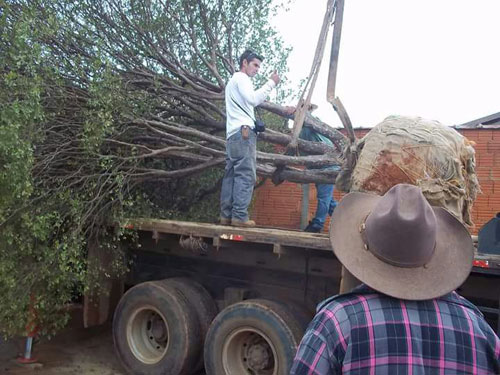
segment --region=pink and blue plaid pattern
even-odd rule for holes
[[[393,374],[409,375],[426,374],[448,375],[455,374],[500,374],[500,340],[484,319],[481,312],[471,303],[454,292],[438,299],[423,301],[406,301],[388,297],[362,285],[351,293],[332,297],[320,304],[317,314],[311,323],[299,346],[291,372],[292,375],[366,374],[370,375]]]

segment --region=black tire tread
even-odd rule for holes
[[[192,366],[198,358],[202,343],[199,336],[199,324],[197,315],[186,296],[176,288],[154,281],[149,281],[137,285],[128,290],[122,297],[115,311],[113,322],[113,337],[115,349],[120,362],[130,375],[151,375],[155,374],[176,375],[190,375],[193,371]],[[167,304],[175,316],[167,315],[174,320],[175,326],[180,329],[185,340],[182,345],[173,345],[167,349],[165,356],[158,364],[148,366],[139,362],[129,350],[123,327],[126,323],[127,314],[134,311],[134,305],[149,304],[161,311],[164,307],[163,303]]]
[[[201,343],[205,342],[205,338],[211,324],[218,312],[217,306],[214,300],[205,288],[197,282],[189,278],[179,277],[174,278],[164,279],[160,281],[162,285],[169,285],[177,289],[187,297],[188,303],[190,303],[197,314],[200,325],[200,335]],[[193,367],[193,370],[199,370],[203,368],[203,348],[201,344],[198,353],[198,359]]]
[[[233,315],[235,310],[251,311],[253,309],[257,309],[264,313],[272,316],[274,321],[280,322],[282,326],[287,327],[290,336],[290,342],[281,344],[288,346],[288,350],[294,351],[302,338],[304,331],[303,325],[290,309],[282,303],[263,299],[251,299],[239,302],[227,307],[218,314],[214,320],[207,335],[205,347],[205,360],[207,375],[226,375],[219,367],[218,362],[215,358],[215,353],[220,349],[215,347],[218,343],[218,337],[221,333],[217,331],[225,331],[225,324],[235,324],[230,322],[229,315]]]

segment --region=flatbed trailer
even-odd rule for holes
[[[328,235],[273,228],[239,228],[214,224],[161,220],[139,219],[131,221],[127,227],[137,231],[137,242],[122,243],[132,262],[131,269],[125,280],[109,281],[111,296],[97,298],[85,306],[86,325],[91,325],[107,320],[120,296],[121,299],[115,312],[113,326],[116,349],[123,365],[132,373],[164,374],[195,374],[206,364],[208,374],[267,374],[286,374],[289,370],[296,347],[319,302],[339,291],[342,266],[333,253]],[[500,332],[499,320],[500,286],[500,256],[477,255],[471,275],[457,292],[478,305],[496,331]],[[124,284],[128,292],[121,296]]]
[[[467,280],[457,291],[476,305],[483,313],[485,317],[495,331],[500,337],[500,255],[490,254],[484,254],[476,252],[472,270]]]

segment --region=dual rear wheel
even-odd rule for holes
[[[158,281],[141,283],[127,291],[122,298],[115,311],[113,323],[113,335],[116,352],[123,366],[132,374],[157,374],[188,375],[194,373],[203,367],[203,356],[202,349],[205,336],[211,322],[217,313],[217,309],[214,301],[206,290],[199,284],[189,279],[181,278],[174,278]]]
[[[289,374],[298,345],[302,337],[304,329],[299,320],[286,306],[273,301],[259,299],[239,302],[224,309],[215,319],[209,329],[204,348],[205,367],[207,375],[223,374],[260,375],[282,375]]]
[[[197,374],[204,364],[207,375],[280,375],[288,374],[297,348],[304,331],[307,318],[293,310],[287,305],[272,301],[261,299],[241,301],[226,308],[217,315],[216,304],[209,294],[200,284],[185,278],[174,278],[165,280],[142,283],[132,288],[125,293],[116,309],[113,324],[113,335],[116,352],[121,362],[130,374],[159,375],[184,375]]]

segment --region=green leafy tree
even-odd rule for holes
[[[95,142],[104,136],[92,133],[91,121],[86,120],[84,114],[92,118],[102,116],[101,129],[106,129],[106,79],[100,79],[99,92],[89,95],[88,107],[68,116],[71,111],[63,94],[65,89],[58,72],[45,63],[46,49],[38,40],[40,29],[34,30],[32,26],[38,19],[29,8],[23,9],[22,15],[16,15],[12,5],[6,5],[0,19],[0,161],[0,278],[0,332],[9,335],[24,333],[36,327],[41,334],[51,334],[65,325],[68,317],[63,306],[90,287],[92,278],[85,258],[85,242],[92,235],[99,236],[89,223],[97,218],[94,213],[105,206],[103,202],[113,201],[119,194],[119,174],[105,184],[99,184],[99,189],[111,185],[102,201],[94,202],[93,185],[72,188],[61,165],[75,163],[77,159],[64,161],[58,151],[63,145],[57,142],[67,140],[70,133],[77,137],[81,132],[81,139],[74,141],[89,154]],[[106,161],[89,158],[83,167],[105,173]],[[67,122],[62,126],[61,118],[73,119],[73,123]],[[50,170],[58,170],[61,178],[56,178]],[[76,124],[80,124],[78,132],[70,129]],[[116,270],[123,271],[123,266]]]
[[[32,319],[45,334],[55,332],[65,324],[64,304],[93,287],[95,269],[90,268],[86,258],[86,247],[90,240],[99,242],[103,251],[116,251],[116,238],[109,237],[108,226],[130,216],[146,216],[211,221],[217,214],[219,185],[225,158],[225,119],[223,95],[225,83],[234,71],[238,55],[249,46],[265,55],[264,80],[275,68],[285,75],[288,50],[268,21],[280,9],[270,0],[102,0],[0,0],[0,249],[0,331],[9,334],[21,332]],[[317,156],[301,157],[280,155],[271,147],[263,148],[258,157],[258,174],[271,177],[281,165],[320,165],[338,163],[342,136],[314,119],[307,124],[337,140],[338,149],[308,142],[299,142],[299,147]],[[268,143],[286,145],[291,137],[283,133],[283,107],[266,102],[264,116],[271,127],[261,138]],[[336,175],[284,168],[281,178],[297,181],[331,181]],[[115,272],[122,272],[125,268],[118,255]],[[278,102],[290,93],[283,89],[278,94]]]
[[[56,324],[45,319],[51,314],[61,315],[60,305],[71,299],[71,290],[82,274],[78,268],[78,256],[74,251],[76,238],[70,238],[69,233],[64,231],[63,218],[38,189],[32,173],[35,163],[35,145],[42,139],[37,125],[46,120],[43,102],[43,78],[39,70],[42,57],[42,47],[30,38],[32,17],[28,12],[18,19],[12,19],[8,8],[4,9],[0,21],[1,38],[0,53],[0,238],[0,302],[0,330],[8,334],[21,333],[33,317],[30,313],[33,309],[41,311],[36,324],[48,328],[41,330],[46,332],[64,324],[64,315]]]

